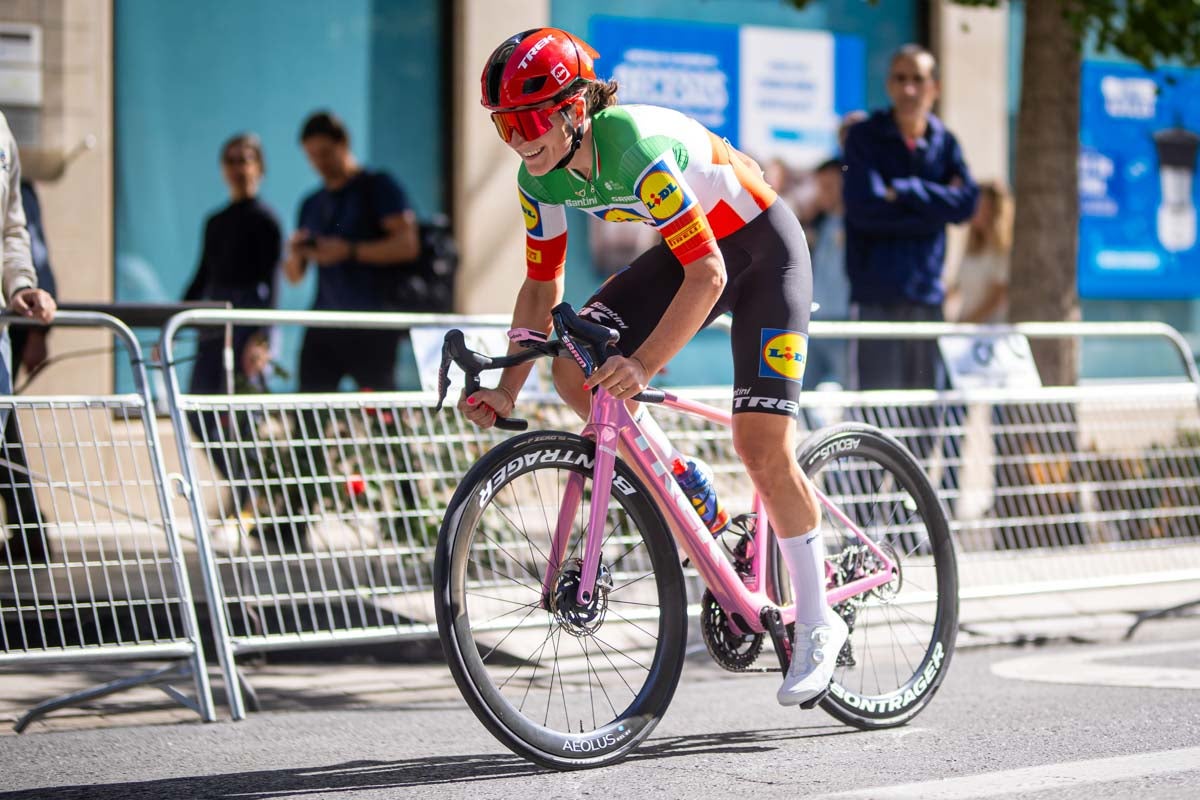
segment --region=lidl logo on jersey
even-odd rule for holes
[[[528,232],[535,236],[542,236],[541,217],[536,202],[527,196],[524,192],[520,192],[520,198],[525,224]]]
[[[638,196],[648,209],[655,220],[662,222],[670,219],[689,206],[690,202],[680,188],[674,175],[660,161],[644,175],[638,186]]]
[[[759,377],[782,378],[798,382],[802,379],[806,364],[808,337],[804,334],[788,330],[763,328],[761,332],[761,351]]]
[[[605,221],[612,222],[648,222],[649,220],[645,215],[637,213],[635,210],[623,208],[612,208],[603,212],[601,216]]]

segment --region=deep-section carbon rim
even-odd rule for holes
[[[619,760],[650,732],[670,701],[681,669],[686,637],[686,600],[675,548],[643,485],[622,464],[617,467],[602,548],[600,579],[592,602],[581,605],[575,599],[590,497],[593,443],[568,434],[538,433],[515,438],[488,454],[467,476],[451,504],[438,548],[439,626],[449,662],[465,698],[482,722],[511,750],[556,769],[592,766]],[[574,482],[582,497],[570,518],[571,536],[561,560],[552,555],[551,541],[563,500]],[[551,593],[541,591],[550,561],[556,561]]]
[[[893,581],[835,607],[851,627],[849,644],[840,655],[830,692],[821,706],[843,722],[865,728],[889,727],[907,722],[929,702],[947,672],[957,630],[958,594],[955,554],[944,511],[923,471],[904,447],[882,431],[862,425],[848,424],[835,427],[802,447],[798,459],[813,483],[900,565]],[[824,513],[822,527],[827,560],[833,569],[832,584],[843,584],[872,571],[877,560],[834,514]]]

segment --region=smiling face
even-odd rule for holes
[[[514,132],[511,140],[507,142],[508,146],[520,156],[529,173],[534,176],[544,175],[553,170],[570,149],[572,137],[565,120],[561,114],[555,113],[555,126],[533,141],[525,141],[519,133]]]

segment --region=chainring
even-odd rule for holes
[[[743,635],[734,633],[728,625],[728,617],[710,590],[706,590],[701,600],[701,630],[707,648],[714,661],[724,669],[733,672],[743,672],[750,668],[755,662],[762,649],[764,637],[762,633]]]

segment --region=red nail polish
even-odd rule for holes
[[[468,405],[475,405],[476,401],[474,397],[469,397],[467,400]]]

